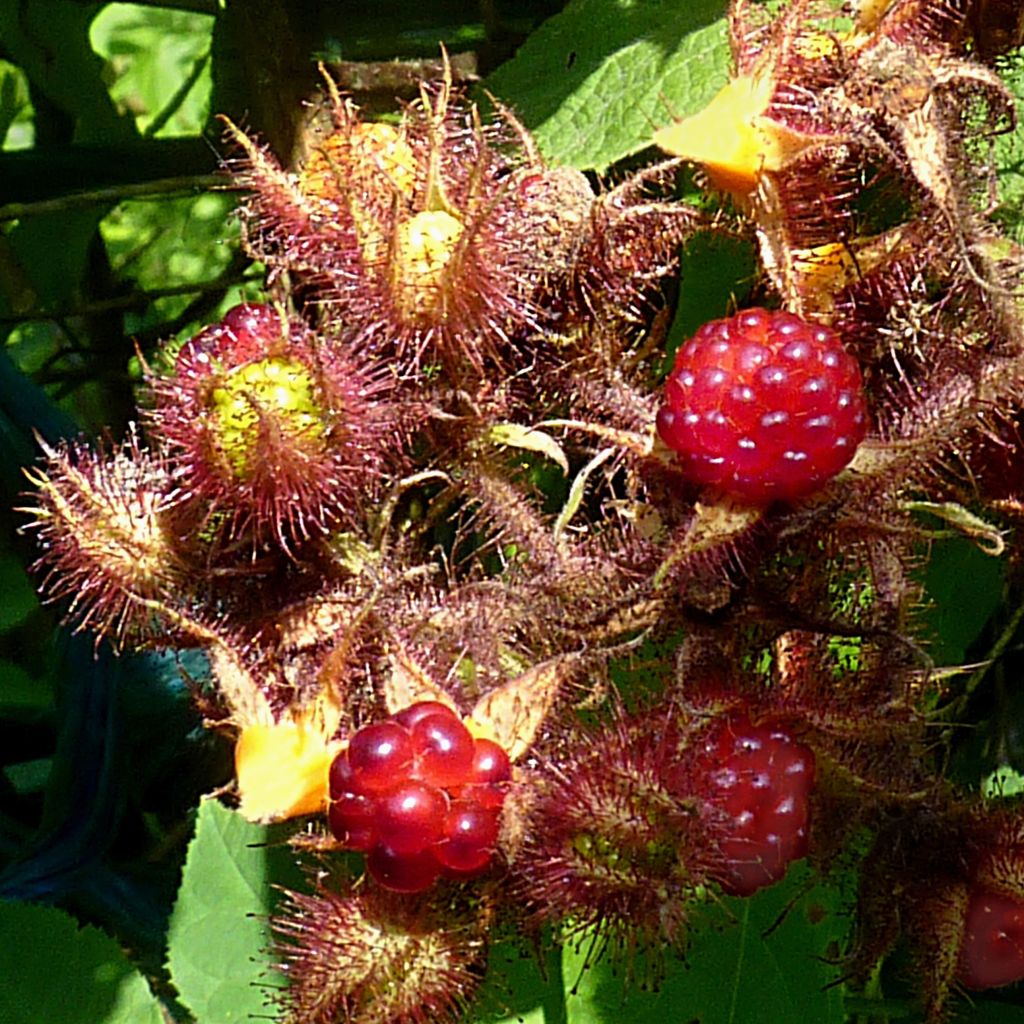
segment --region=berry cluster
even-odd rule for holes
[[[601,197],[577,167],[549,167],[512,112],[489,122],[454,91],[448,71],[390,124],[368,124],[330,81],[330,129],[311,126],[290,167],[232,125],[248,255],[265,263],[273,304],[239,305],[184,344],[164,375],[149,375],[145,438],[110,454],[68,445],[32,478],[51,595],[71,598],[73,616],[135,646],[201,647],[209,652],[210,685],[197,688],[207,720],[235,730],[240,813],[262,823],[326,810],[331,846],[364,853],[371,885],[322,867],[273,924],[285,972],[283,1021],[397,1024],[452,1020],[481,975],[491,925],[532,939],[592,928],[595,943],[685,942],[692,909],[712,885],[741,898],[779,881],[795,858],[829,866],[855,835],[879,833],[863,869],[852,981],[868,980],[903,929],[918,948],[928,1022],[939,1022],[951,982],[982,989],[1024,976],[1023,814],[964,800],[943,777],[931,722],[960,720],[929,682],[910,611],[922,600],[921,558],[935,531],[917,520],[934,473],[945,519],[1002,551],[1004,528],[972,511],[980,494],[950,477],[949,462],[971,467],[977,438],[1019,407],[1024,388],[1019,252],[984,213],[994,198],[976,164],[991,132],[1014,119],[1012,96],[969,52],[968,3],[916,0],[863,3],[839,32],[833,0],[731,1],[734,76],[711,107],[657,138],[734,198],[733,236],[756,234],[764,264],[751,287],[780,311],[753,308],[705,325],[677,352],[656,424],[679,472],[651,458],[658,313],[679,244],[728,224],[728,211],[678,203],[675,162],[644,168]],[[607,697],[643,642],[643,713],[627,712]],[[434,882],[478,876],[500,855],[507,870],[480,899]],[[992,514],[1022,518],[1019,487]],[[840,474],[834,500],[798,505]],[[448,705],[410,692],[473,707],[470,728]],[[870,424],[879,436],[845,473]],[[364,726],[374,701],[396,714]],[[511,759],[525,763],[510,799]]]
[[[367,853],[367,870],[383,887],[400,892],[420,892],[430,887],[441,874],[460,879],[480,873],[488,867],[498,842],[500,814],[511,772],[510,758],[501,746],[488,738],[474,737],[453,710],[441,702],[423,701],[405,708],[390,719],[362,726],[332,763],[329,776],[330,800],[328,819],[331,831],[344,847]]]
[[[774,725],[754,725],[744,714],[726,719],[704,742],[708,802],[725,816],[718,848],[726,869],[720,880],[726,892],[744,897],[782,878],[791,862],[806,855],[808,844],[809,799],[815,783],[815,759],[812,751],[782,728]]]
[[[788,312],[752,308],[733,317],[705,323],[679,350],[666,387],[666,404],[658,411],[657,426],[663,441],[676,452],[684,473],[696,483],[718,487],[729,495],[757,504],[800,498],[816,490],[848,464],[866,431],[866,410],[859,367],[833,331],[809,323]]]

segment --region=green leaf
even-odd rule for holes
[[[48,675],[34,677],[22,666],[12,661],[0,660],[0,715],[6,718],[17,717],[34,717],[52,710],[54,697],[52,678]]]
[[[933,642],[928,650],[937,665],[955,665],[965,663],[969,648],[1001,601],[1006,563],[981,552],[975,544],[965,539],[955,538],[934,544],[925,576],[926,594],[933,603],[926,614]]]
[[[97,226],[103,215],[102,208],[36,216],[17,222],[7,233],[11,255],[17,266],[16,273],[24,273],[34,295],[36,306],[46,309],[74,309],[82,278],[89,264],[90,252]]]
[[[8,765],[3,768],[3,775],[9,783],[14,792],[20,796],[43,793],[51,775],[52,767],[52,758],[40,758]]]
[[[993,153],[996,167],[1000,204],[995,216],[1005,227],[1009,236],[1019,243],[1024,245],[1024,134],[1019,129],[1015,131],[1009,131],[996,137],[993,143]],[[1024,51],[1007,56],[1002,66],[1004,80],[1017,100],[1018,120],[1024,115]]]
[[[1024,1007],[1016,1006],[1009,1002],[999,1002],[992,1000],[965,999],[954,1010],[952,1021],[961,1024],[1024,1024]]]
[[[25,148],[32,144],[34,137],[31,102],[27,80],[20,69],[0,59],[0,149],[7,151]]]
[[[709,320],[726,316],[743,304],[757,276],[757,256],[750,240],[709,232],[699,232],[685,244],[680,256],[680,284],[678,301],[666,345],[666,371],[678,348]]]
[[[554,525],[553,534],[556,539],[560,537],[571,520],[578,510],[583,498],[587,482],[591,474],[605,462],[616,454],[616,449],[610,448],[601,451],[584,466],[575,477],[571,486],[567,500]]]
[[[129,3],[107,4],[91,24],[90,37],[94,50],[105,59],[112,82],[110,89],[112,99],[133,114],[140,132],[161,137],[199,134],[207,118],[210,92],[209,52],[214,18],[200,14]]]
[[[102,931],[91,926],[81,927],[67,914],[54,908],[11,902],[0,902],[0,979],[0,1020],[8,1024],[161,1024],[164,1020],[158,1003],[141,974],[130,964],[117,943]]]
[[[721,906],[702,910],[684,962],[670,960],[657,991],[637,991],[624,987],[620,973],[608,959],[587,966],[587,945],[566,947],[563,971],[567,985],[573,986],[568,997],[568,1024],[648,1024],[652,1021],[699,1021],[703,1024],[743,1024],[754,1021],[771,1021],[775,1024],[841,1024],[845,1018],[840,988],[830,986],[838,973],[823,960],[834,957],[847,931],[838,892],[820,885],[808,889],[809,871],[801,867],[792,869],[784,881],[746,899],[724,899]]]
[[[116,139],[124,140],[134,136],[134,125],[117,112],[102,81],[103,63],[87,45],[90,24],[103,4],[81,2],[77,0],[0,0],[0,37],[3,41],[4,57],[23,71],[34,93],[46,97],[45,109],[55,108],[73,121],[75,141],[79,143],[108,143]],[[45,117],[41,110],[36,111],[37,118]]]
[[[195,835],[188,850],[185,867],[169,930],[168,969],[182,1001],[202,1024],[246,1024],[253,1018],[267,1017],[273,958],[269,952],[269,917],[273,905],[273,884],[295,884],[293,857],[273,829],[253,824],[211,799],[200,805]]]
[[[201,286],[215,284],[227,270],[238,248],[237,232],[229,217],[236,200],[232,195],[206,193],[193,197],[124,202],[112,209],[99,226],[112,266],[122,277],[131,278],[138,287],[152,293],[197,284],[196,291],[157,297],[147,305],[142,316],[133,313],[126,319],[126,327],[133,332],[144,331],[180,315],[201,291]],[[190,240],[188,245],[182,245],[182,238]]]
[[[519,942],[506,940],[495,943],[488,954],[488,974],[467,1018],[475,1024],[565,1024],[564,989],[561,976],[561,963],[558,948],[547,938],[538,946],[527,949]],[[544,958],[543,965],[537,961],[542,949]]]
[[[544,155],[554,162],[602,172],[618,160],[650,146],[654,129],[702,108],[726,81],[730,59],[726,37],[723,0],[574,0],[533,33],[511,61],[499,68],[486,83],[488,90],[514,110],[534,133]]]

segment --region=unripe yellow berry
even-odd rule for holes
[[[462,222],[445,211],[433,210],[419,213],[401,225],[397,231],[393,270],[395,303],[404,319],[414,322],[420,322],[444,313],[444,282],[446,271],[458,246],[464,231]]]
[[[231,474],[240,480],[252,476],[260,451],[261,429],[273,430],[277,435],[316,451],[321,450],[324,431],[321,409],[317,401],[315,383],[308,367],[298,360],[274,357],[247,364],[232,372],[211,392],[212,436],[216,447]]]

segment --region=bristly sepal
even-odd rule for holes
[[[367,884],[358,888],[329,874],[317,878],[313,893],[289,891],[271,923],[279,968],[287,983],[279,996],[284,1024],[455,1024],[482,979],[486,955],[479,910],[446,893],[413,899]]]
[[[271,306],[254,304],[235,307],[218,323],[204,329],[178,352],[174,373],[149,379],[155,405],[150,415],[151,431],[162,440],[175,464],[175,481],[187,504],[207,508],[207,516],[226,516],[237,532],[250,534],[254,544],[272,542],[286,551],[337,526],[360,523],[366,496],[378,481],[395,428],[393,413],[381,394],[383,377],[374,374],[337,339],[319,337],[299,321],[286,319]]]
[[[49,601],[69,600],[67,616],[80,629],[90,629],[119,647],[137,645],[162,633],[166,643],[179,634],[161,611],[184,607],[195,590],[196,572],[183,556],[178,543],[172,477],[165,457],[142,449],[134,424],[124,444],[111,451],[107,445],[96,450],[76,441],[52,448],[43,444],[46,466],[25,473],[34,487],[34,505],[21,510],[32,517],[28,528],[36,530],[43,552],[35,566],[45,573],[42,589]]]
[[[631,947],[660,941],[681,944],[698,888],[709,881],[716,862],[712,840],[696,799],[688,799],[665,782],[669,766],[684,774],[677,724],[666,714],[632,717],[620,713],[607,727],[576,734],[532,781],[532,799],[523,803],[527,817],[523,843],[512,860],[512,884],[531,922],[557,921],[575,930],[597,929],[604,936]]]
[[[486,124],[446,79],[407,108],[399,126],[363,122],[354,105],[335,96],[332,131],[293,175],[232,124],[228,131],[245,155],[235,163],[237,180],[253,191],[245,219],[249,251],[272,266],[308,276],[332,320],[341,322],[360,347],[396,359],[408,370],[439,361],[456,377],[504,362],[510,340],[536,329],[542,314],[533,297],[547,278],[564,273],[572,246],[570,226],[581,222],[592,196],[585,187],[572,194],[578,212],[554,207],[543,184],[550,173],[553,193],[561,201],[571,193],[559,185],[562,176],[546,169],[509,116]]]

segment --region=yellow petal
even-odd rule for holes
[[[235,751],[236,772],[241,799],[240,811],[249,821],[268,822],[321,811],[325,807],[328,794],[328,774],[331,762],[342,744],[326,742],[322,732],[303,723],[287,720],[274,724],[251,724],[244,727],[238,738]]]
[[[779,171],[808,146],[809,139],[763,116],[771,98],[773,83],[767,76],[739,76],[734,78],[697,114],[655,132],[654,143],[668,153],[703,165],[713,186],[739,197],[745,197],[754,192],[762,171]]]

